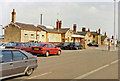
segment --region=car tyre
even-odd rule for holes
[[[49,52],[47,51],[45,55],[45,57],[48,57],[49,56]]]
[[[59,50],[57,54],[57,55],[61,55],[61,51]]]
[[[31,68],[32,69],[28,69],[25,74],[25,75],[29,76],[33,73],[33,69]]]

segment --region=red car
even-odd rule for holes
[[[61,53],[61,49],[59,48],[55,48],[57,47],[50,43],[39,43],[35,46],[33,46],[31,51],[29,51],[33,54],[38,54],[36,55],[43,54],[47,57],[51,54],[55,54],[60,55]]]
[[[31,48],[28,43],[15,42],[10,42],[9,44],[8,42],[5,48],[10,49],[19,49],[27,51],[25,52],[30,52],[31,50]]]

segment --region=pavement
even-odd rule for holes
[[[92,49],[78,50],[63,50],[61,55],[60,56],[54,55],[47,57],[45,57],[41,56],[37,58],[38,60],[38,65],[39,65],[37,69],[35,70],[31,76],[19,76],[7,79],[4,81],[30,81],[39,80],[41,81],[48,80],[52,81],[57,80],[55,81],[62,80],[60,81],[64,80],[62,79],[72,81],[82,79],[118,79],[118,51],[106,51],[98,49],[93,47]]]

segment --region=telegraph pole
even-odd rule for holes
[[[114,0],[114,50],[115,48],[115,29],[116,23],[115,25],[116,19],[116,0]]]
[[[41,18],[40,19],[40,23],[42,26],[42,14],[40,14]]]

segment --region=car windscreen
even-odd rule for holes
[[[38,44],[34,46],[36,46],[43,47],[47,44]]]
[[[20,43],[7,43],[6,47],[7,46],[20,46]]]

